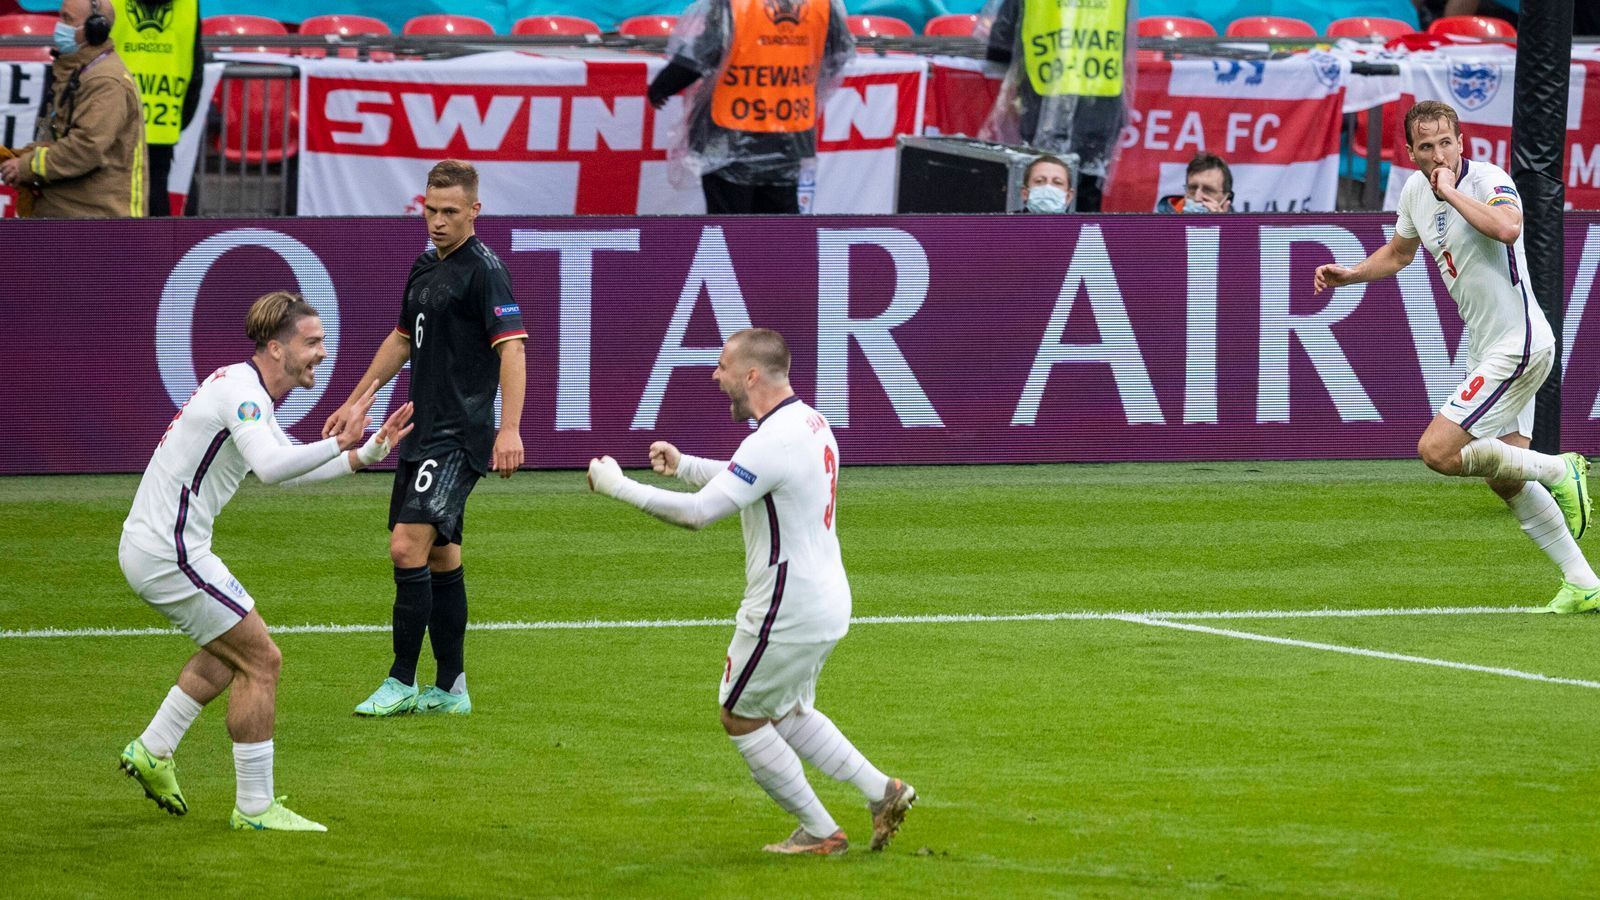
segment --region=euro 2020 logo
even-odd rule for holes
[[[1458,100],[1462,107],[1470,111],[1479,109],[1487,105],[1497,93],[1501,80],[1499,65],[1491,63],[1459,63],[1451,66],[1449,78],[1451,94]]]
[[[169,2],[159,2],[159,0],[127,0],[127,12],[133,19],[136,29],[142,32],[147,31],[165,32],[170,25],[173,13],[173,4]]]
[[[798,27],[806,13],[808,0],[763,0],[765,11],[774,25],[787,23]]]

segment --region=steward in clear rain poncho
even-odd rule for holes
[[[842,0],[695,0],[679,19],[667,46],[669,63],[648,86],[649,101],[659,109],[669,97],[699,82],[689,98],[683,124],[676,129],[674,159],[701,178],[709,213],[798,212],[802,164],[816,154],[816,126],[822,108],[854,51]]]
[[[979,137],[1004,144],[1025,144],[1067,159],[1079,175],[1077,209],[1097,212],[1103,185],[1117,151],[1117,143],[1134,91],[1136,37],[1129,25],[1137,21],[1137,0],[988,0],[980,19],[976,36],[987,41],[986,59],[1008,67],[993,110]]]

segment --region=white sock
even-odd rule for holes
[[[806,713],[794,713],[776,722],[776,730],[801,758],[836,780],[851,782],[871,803],[883,799],[889,779],[863,756],[829,718],[817,709]]]
[[[1564,516],[1555,500],[1543,485],[1530,482],[1516,495],[1506,502],[1518,519],[1525,534],[1560,567],[1565,580],[1581,588],[1600,587],[1600,581],[1566,527]]]
[[[164,699],[156,714],[140,737],[147,750],[156,757],[171,758],[185,733],[202,710],[202,705],[174,685]]]
[[[233,750],[236,772],[236,805],[240,812],[253,816],[264,812],[274,803],[273,786],[273,741],[270,739],[259,743],[233,743]]]
[[[456,695],[464,695],[467,691],[465,672],[459,673],[453,685],[449,689],[449,693]]]
[[[837,824],[818,799],[805,777],[800,759],[770,723],[748,734],[731,736],[733,742],[746,761],[755,780],[781,808],[798,818],[802,827],[811,837],[826,838],[838,830]]]
[[[1567,475],[1565,462],[1558,456],[1549,455],[1514,446],[1498,439],[1482,438],[1472,441],[1461,450],[1462,475],[1509,480],[1535,481],[1546,485],[1555,484]]]

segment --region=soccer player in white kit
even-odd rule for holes
[[[1448,476],[1482,476],[1518,518],[1524,531],[1562,570],[1563,586],[1546,609],[1559,613],[1585,612],[1600,607],[1600,581],[1576,543],[1588,526],[1591,508],[1586,479],[1589,462],[1578,453],[1550,455],[1529,450],[1536,393],[1552,368],[1556,347],[1554,336],[1526,281],[1527,265],[1521,236],[1523,219],[1518,192],[1508,174],[1489,162],[1464,159],[1457,113],[1446,103],[1424,100],[1411,108],[1404,119],[1408,150],[1419,169],[1403,187],[1395,233],[1389,243],[1353,268],[1330,263],[1315,271],[1315,291],[1391,277],[1411,262],[1419,245],[1426,244],[1467,326],[1469,373],[1434,417],[1419,441],[1418,454],[1431,469]]]
[[[873,821],[872,850],[881,850],[895,834],[917,795],[911,785],[878,771],[814,704],[816,681],[831,651],[848,629],[852,600],[836,534],[839,451],[826,419],[796,397],[789,384],[790,354],[782,336],[770,329],[748,329],[733,334],[723,348],[713,377],[729,399],[733,421],[757,420],[757,426],[728,461],[694,458],[666,442],[653,443],[649,452],[654,469],[700,489],[693,493],[662,490],[630,480],[609,455],[590,461],[590,489],[631,504],[669,523],[697,530],[739,511],[745,541],[747,586],[722,670],[719,692],[721,722],[759,785],[800,824],[787,839],[763,848],[773,853],[838,855],[848,851],[848,837],[823,806],[804,776],[802,758],[835,779],[852,783],[866,798]]]
[[[202,383],[174,416],[147,466],[122,532],[119,563],[131,589],[201,647],[186,663],[150,725],[120,754],[120,765],[158,806],[178,816],[187,812],[172,757],[179,741],[205,705],[232,686],[226,717],[236,765],[237,795],[229,823],[238,830],[326,831],[325,827],[288,810],[273,793],[273,725],[281,656],[249,594],[211,550],[212,523],[250,471],[268,484],[299,485],[334,478],[379,461],[410,430],[411,404],[404,405],[362,446],[376,384],[367,391],[359,411],[337,434],[308,446],[292,444],[274,418],[274,405],[296,387],[312,387],[315,367],[325,358],[322,327],[315,309],[296,294],[275,291],[256,300],[246,318],[246,335],[256,342],[251,360],[218,369]]]

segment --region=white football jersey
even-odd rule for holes
[[[144,553],[180,563],[209,552],[214,521],[250,470],[231,437],[243,429],[272,428],[279,443],[290,443],[275,420],[273,403],[255,365],[245,362],[218,369],[201,384],[174,416],[144,472],[130,513],[123,525],[124,538]]]
[[[1418,170],[1406,182],[1400,199],[1396,231],[1402,237],[1419,239],[1433,257],[1467,327],[1469,369],[1492,353],[1519,358],[1555,344],[1552,332],[1526,280],[1527,266],[1522,236],[1509,246],[1478,232],[1457,210],[1435,196],[1426,177]],[[1468,196],[1492,206],[1521,206],[1519,195],[1508,173],[1489,162],[1463,159],[1457,188]]]
[[[824,416],[792,396],[761,419],[756,430],[743,440],[728,466],[709,481],[729,495],[740,508],[746,551],[747,590],[736,619],[736,628],[759,638],[785,643],[836,641],[846,634],[851,612],[851,595],[838,543],[836,494],[840,465],[837,443]]]

